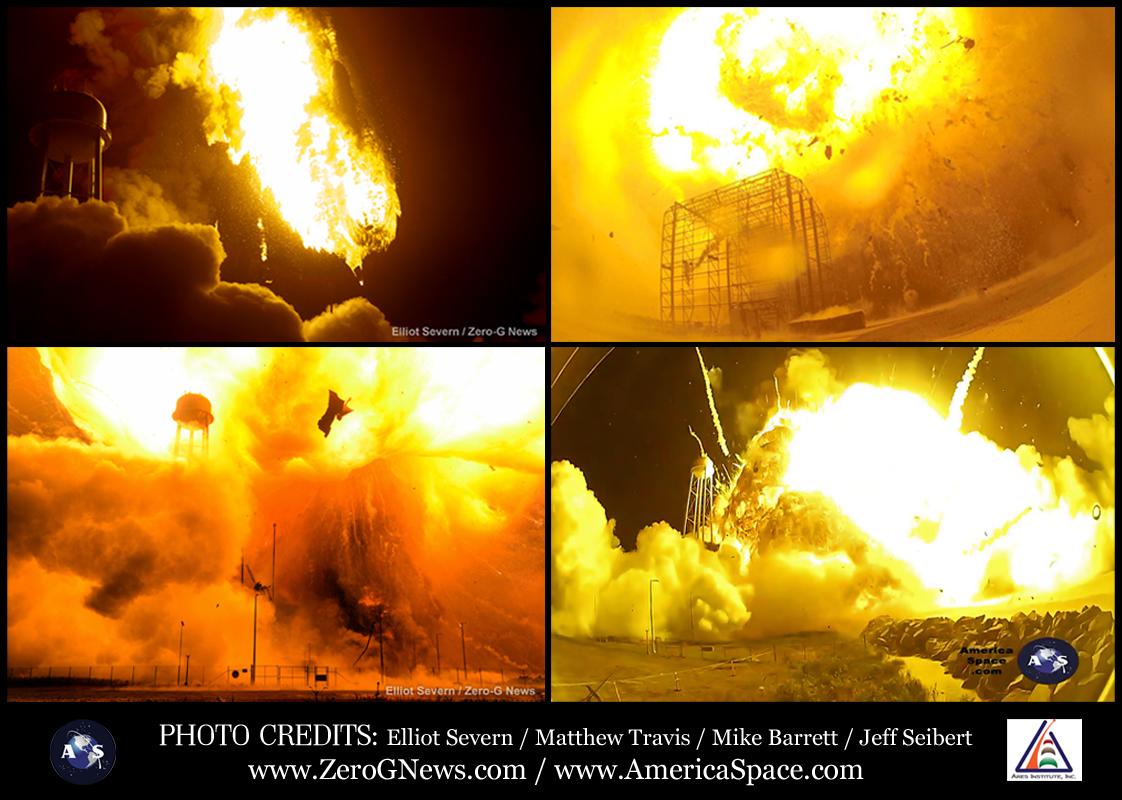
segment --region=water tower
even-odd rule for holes
[[[187,429],[191,432],[187,457],[194,457],[194,431],[201,431],[201,451],[203,456],[207,456],[209,447],[209,426],[214,420],[211,403],[207,398],[199,394],[186,393],[178,399],[172,418],[177,422],[177,429],[174,456],[179,458],[180,438],[183,429]]]
[[[102,153],[111,143],[111,134],[108,128],[106,108],[95,97],[84,92],[54,91],[44,99],[37,122],[29,131],[30,139],[43,154],[43,163],[39,195],[71,196],[81,200],[102,197]],[[75,165],[79,165],[78,184],[75,183]]]
[[[713,532],[710,522],[714,503],[714,481],[715,469],[711,460],[703,456],[691,467],[691,474],[685,521],[683,528],[684,535],[699,538],[706,546],[715,547]]]

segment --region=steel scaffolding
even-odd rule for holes
[[[801,180],[777,168],[671,206],[664,215],[660,288],[662,321],[673,326],[688,325],[726,332],[751,333],[777,326],[783,322],[831,306],[835,289],[830,267],[829,244],[824,216]]]

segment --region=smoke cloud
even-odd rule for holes
[[[306,340],[321,342],[388,341],[402,340],[406,338],[392,336],[392,327],[380,310],[363,298],[351,298],[336,308],[330,310],[302,324]]]
[[[435,633],[449,645],[463,621],[470,669],[538,672],[544,664],[544,503],[540,451],[544,427],[540,385],[506,384],[507,418],[492,411],[460,416],[456,409],[475,408],[489,379],[541,359],[540,353],[480,353],[460,362],[455,375],[437,352],[335,348],[154,350],[143,364],[112,349],[45,348],[14,352],[17,413],[8,417],[8,659],[12,666],[176,664],[181,620],[193,664],[244,668],[249,662],[255,597],[240,581],[242,554],[255,580],[274,587],[276,602],[258,598],[258,663],[301,664],[311,643],[315,661],[349,667],[374,635],[361,666],[379,666],[378,632],[382,634],[387,674],[406,676],[435,665]],[[168,412],[185,383],[208,394],[215,411],[208,459],[172,459],[169,451],[175,431]],[[326,405],[328,385],[345,391],[355,409],[324,438],[315,423]],[[56,391],[84,431],[57,411]],[[272,571],[272,523],[277,523],[277,572]]]
[[[600,503],[588,488],[580,470],[567,462],[554,462],[551,473],[551,622],[553,633],[568,636],[627,636],[642,639],[649,628],[651,579],[660,581],[653,589],[655,630],[660,636],[687,637],[691,635],[700,640],[717,641],[742,636],[772,636],[811,630],[858,631],[870,617],[915,601],[920,589],[907,567],[869,549],[863,535],[834,510],[811,499],[791,508],[792,526],[828,526],[838,533],[829,546],[818,551],[795,538],[775,543],[757,555],[728,542],[713,553],[696,539],[686,538],[664,521],[641,531],[635,551],[623,552]],[[824,557],[838,551],[848,554],[845,560],[828,561]]]
[[[8,242],[9,334],[10,338],[59,337],[80,341],[94,332],[105,341],[288,341],[389,341],[389,324],[379,310],[363,298],[355,298],[304,323],[292,305],[265,286],[221,281],[220,266],[227,254],[214,226],[178,222],[179,214],[139,172],[118,184],[127,188],[124,210],[149,225],[134,229],[114,204],[92,200],[80,204],[72,198],[43,197],[8,209]]]

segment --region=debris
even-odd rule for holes
[[[319,421],[318,426],[326,438],[330,431],[334,421],[340,420],[346,415],[353,411],[347,404],[350,398],[346,401],[342,400],[334,391],[329,391],[329,403],[327,411]]]
[[[961,43],[967,51],[971,50],[976,44],[975,39],[964,37],[960,35],[960,36],[943,46],[941,49],[945,49],[955,44]]]
[[[830,160],[832,156],[832,149],[831,145],[826,145],[825,152],[826,160]]]
[[[610,238],[614,238],[614,232],[610,232],[609,235]]]

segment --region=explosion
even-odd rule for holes
[[[389,164],[372,132],[359,136],[345,117],[344,99],[351,92],[345,71],[340,68],[331,29],[314,29],[291,9],[229,8],[212,11],[222,20],[217,36],[206,55],[211,72],[209,87],[219,105],[207,120],[208,143],[229,142],[229,157],[236,163],[248,157],[285,219],[301,237],[306,247],[328,251],[343,257],[352,269],[358,269],[365,255],[385,248],[393,240],[401,211]],[[196,65],[189,59],[178,60],[176,75]]]
[[[623,552],[604,511],[573,464],[553,464],[553,631],[561,635],[644,635],[646,624],[631,609],[647,607],[647,581],[657,579],[665,600],[654,605],[655,628],[672,636],[693,635],[709,640],[832,629],[855,631],[876,614],[921,615],[945,608],[989,607],[1030,597],[1055,597],[1114,569],[1114,395],[1106,399],[1106,415],[1068,421],[1069,435],[1102,470],[1092,473],[1024,445],[1012,451],[946,420],[949,413],[910,391],[861,383],[842,385],[819,351],[791,354],[783,370],[782,396],[796,398],[793,407],[760,400],[768,415],[738,459],[742,467],[715,503],[711,522],[717,545],[683,537],[663,522],[640,532],[635,552]],[[970,384],[964,379],[950,412],[961,412]],[[972,378],[983,355],[980,349],[966,373]]]
[[[699,255],[712,266],[711,306],[729,306],[729,319],[692,320],[688,339],[758,335],[767,340],[789,341],[791,332],[733,323],[737,310],[763,301],[738,290],[737,261],[764,277],[774,271],[772,260],[738,252],[725,214],[747,233],[777,221],[768,215],[785,203],[781,187],[752,198],[752,215],[734,184],[778,169],[801,181],[824,217],[834,315],[862,312],[871,320],[894,320],[885,341],[988,340],[987,327],[1015,319],[1018,323],[991,340],[1111,340],[1114,309],[1109,288],[1114,241],[1114,10],[1110,8],[644,8],[554,9],[551,15],[551,258],[555,339],[596,342],[682,338],[683,331],[653,330],[687,278],[667,268],[678,251],[696,267]],[[1080,314],[1049,314],[1043,300],[1069,293],[1094,274],[1103,282],[1074,304]],[[674,224],[675,215],[699,197],[713,203],[685,227]],[[1094,252],[1077,276],[1065,257],[1085,241]],[[943,314],[942,303],[970,305],[970,315]],[[788,229],[804,218],[793,195]]]
[[[963,57],[974,44],[957,32],[969,28],[964,9],[942,8],[693,8],[682,13],[664,34],[650,82],[650,127],[654,151],[661,166],[676,172],[702,171],[729,182],[798,160],[803,174],[810,165],[819,168],[850,145],[876,121],[937,103],[953,87],[969,85],[972,64]]]
[[[544,659],[541,598],[543,406],[540,351],[519,348],[458,352],[418,349],[332,348],[41,348],[8,353],[24,370],[13,378],[25,387],[41,372],[43,389],[20,408],[32,412],[18,431],[9,426],[9,664],[22,667],[55,664],[174,664],[181,619],[197,664],[225,665],[250,659],[254,578],[241,584],[239,559],[274,593],[274,603],[259,602],[258,663],[305,664],[310,646],[317,663],[381,665],[389,675],[420,677],[435,665],[436,634],[449,646],[464,622],[468,666],[490,673],[540,670]],[[173,409],[184,391],[205,395],[213,405],[209,458],[175,458]],[[354,410],[335,424],[326,440],[317,426],[331,387],[345,394]],[[45,414],[56,398],[67,426],[52,425]],[[277,542],[275,574],[270,571],[274,522]],[[73,439],[75,424],[87,441]]]

